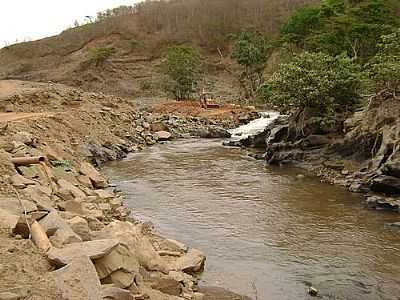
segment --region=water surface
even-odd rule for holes
[[[321,183],[314,177],[296,178],[300,171],[295,169],[265,167],[262,162],[250,159],[240,150],[221,146],[221,141],[197,140],[193,139],[158,145],[139,153],[131,155],[127,160],[111,164],[104,170],[126,195],[126,203],[133,211],[134,216],[144,221],[151,221],[164,236],[180,240],[203,251],[207,256],[207,266],[203,278],[203,285],[219,286],[253,297],[257,291],[259,300],[308,299],[307,286],[311,284],[319,289],[325,299],[400,299],[400,234],[383,228],[385,223],[399,221],[400,215],[365,210],[360,196],[348,192],[341,188]]]

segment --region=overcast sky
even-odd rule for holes
[[[0,47],[4,46],[5,42],[14,43],[16,40],[35,39],[58,34],[65,29],[73,25],[74,20],[83,20],[86,15],[95,16],[97,12],[122,5],[131,5],[138,0],[0,0]]]

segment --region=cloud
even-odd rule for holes
[[[34,1],[30,0],[1,0],[0,9],[0,46],[4,46],[5,42],[13,43],[17,40],[19,41],[36,39],[58,34],[62,31],[73,25],[75,20],[82,21],[85,16],[95,16],[97,12],[123,5],[130,5],[139,1],[131,0],[38,0]]]

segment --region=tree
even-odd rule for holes
[[[391,34],[382,36],[381,38],[381,42],[378,46],[378,53],[371,61],[367,66],[369,73],[371,79],[374,80],[376,86],[379,90],[386,89],[392,92],[396,98],[395,92],[400,90],[400,27],[396,31]]]
[[[196,50],[192,46],[186,45],[179,45],[181,46],[176,46],[169,49],[162,67],[165,74],[168,75],[172,82],[168,87],[168,90],[172,92],[176,100],[190,99],[200,79],[200,56]]]
[[[89,49],[89,51],[90,59],[95,62],[96,66],[98,66],[102,64],[108,59],[110,58],[110,57],[114,52],[114,48],[108,47],[95,47],[97,48],[93,48]]]
[[[356,65],[346,55],[332,56],[322,53],[312,53],[306,52],[297,56],[289,63],[282,64],[260,91],[260,96],[271,103],[278,106],[289,110],[293,108],[301,111],[306,109],[310,109],[316,114],[328,117],[333,115],[339,111],[346,111],[351,110],[360,98],[359,90],[361,86],[362,80],[360,68]]]
[[[268,52],[269,48],[266,40],[263,35],[257,32],[244,32],[239,35],[234,44],[231,56],[242,67],[242,71],[239,77],[240,84],[245,98],[248,99],[252,98],[263,81],[263,72],[265,68],[265,65],[268,59]]]

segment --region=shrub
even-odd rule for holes
[[[168,85],[167,90],[171,91],[177,100],[191,99],[190,98],[196,87],[200,78],[200,72],[201,68],[200,63],[200,57],[197,51],[192,47],[188,45],[181,45],[170,48],[167,53],[165,60],[162,66],[164,73],[169,76],[172,82]]]
[[[313,53],[306,52],[297,56],[289,63],[282,64],[267,83],[260,89],[259,96],[275,105],[285,109],[290,109],[294,108],[300,110],[308,108],[315,112],[324,116],[332,115],[337,111],[346,111],[352,109],[360,98],[359,91],[362,81],[361,71],[357,65],[353,64],[352,60],[344,55],[334,57],[323,53]]]
[[[97,66],[101,64],[107,60],[114,52],[114,48],[108,47],[98,47],[96,48],[92,48],[89,50],[90,58],[90,59],[96,63],[96,67]]]

